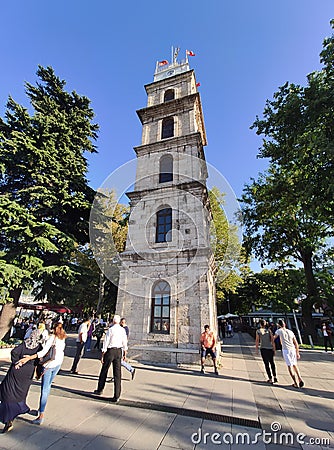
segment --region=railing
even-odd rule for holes
[[[163,65],[159,65],[159,62],[157,62],[156,69],[155,73],[159,73],[168,69],[174,68],[188,63],[188,59],[186,58],[182,59],[182,60],[170,63]]]

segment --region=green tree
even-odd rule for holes
[[[334,248],[329,246],[320,254],[316,254],[314,258],[315,270],[315,275],[318,287],[319,296],[319,300],[316,306],[324,311],[327,316],[333,317],[334,309],[334,288],[333,284],[334,266]]]
[[[93,205],[90,218],[90,230],[91,244],[95,259],[100,269],[99,294],[99,298],[97,306],[97,314],[101,314],[102,311],[114,312],[116,305],[120,263],[119,255],[125,248],[128,228],[129,210],[128,205],[121,204],[117,201],[116,194],[112,189],[106,188],[100,188],[96,194]]]
[[[64,282],[75,283],[76,272],[70,264],[71,255],[77,251],[79,245],[88,242],[88,219],[94,192],[88,185],[86,177],[88,163],[83,153],[96,151],[93,141],[97,138],[98,125],[90,123],[94,116],[89,99],[74,92],[68,93],[64,88],[66,83],[58,78],[51,67],[44,68],[39,66],[37,73],[39,80],[35,85],[26,82],[26,93],[30,102],[33,114],[9,97],[4,119],[0,119],[0,254],[1,266],[5,269],[1,276],[2,301],[4,305],[0,319],[0,338],[9,327],[23,288],[34,286],[38,298],[48,297],[49,302],[53,300],[52,295]]]
[[[294,269],[265,269],[260,272],[249,272],[243,277],[243,281],[237,288],[235,295],[231,296],[230,300],[234,307],[234,311],[240,314],[244,314],[257,308],[269,309],[275,312],[287,312],[298,308],[298,303],[305,295],[305,280],[302,270]]]
[[[320,299],[314,269],[314,256],[325,248],[329,237],[333,236],[333,189],[334,109],[333,82],[334,40],[333,36],[324,41],[321,57],[324,66],[322,70],[308,75],[306,87],[287,83],[274,94],[273,100],[267,100],[262,119],[257,118],[253,126],[259,135],[264,135],[263,143],[259,153],[259,158],[269,158],[269,168],[265,174],[260,174],[258,180],[254,180],[245,188],[242,198],[247,247],[253,250],[258,258],[267,262],[292,265],[301,264],[304,270],[307,296],[302,303],[303,316],[309,332],[313,334],[312,319],[313,305]]]
[[[99,269],[88,244],[84,246],[80,246],[72,254],[69,260],[69,266],[73,274],[74,274],[71,280],[64,280],[62,284],[55,284],[55,289],[49,295],[57,302],[64,303],[70,308],[77,307],[88,313],[93,313],[96,309],[98,295]]]
[[[224,193],[220,192],[217,187],[213,187],[209,192],[210,207],[212,215],[211,232],[211,243],[214,253],[217,272],[216,273],[216,293],[218,312],[221,313],[223,303],[229,295],[236,292],[236,289],[242,280],[241,275],[244,266],[246,262],[241,244],[238,235],[238,230],[236,225],[229,223],[224,211]]]

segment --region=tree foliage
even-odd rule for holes
[[[239,239],[236,225],[229,223],[224,211],[224,193],[220,192],[217,187],[213,187],[209,192],[210,205],[212,214],[211,235],[211,243],[214,253],[217,272],[216,273],[216,296],[218,304],[218,309],[221,311],[222,303],[230,294],[235,292],[242,279],[241,274],[245,262],[244,253]]]
[[[100,281],[99,298],[97,312],[99,315],[104,310],[110,312],[114,312],[116,305],[120,265],[119,253],[124,252],[127,237],[129,213],[129,206],[119,203],[114,190],[107,188],[100,188],[96,194],[93,205],[90,218],[90,235],[92,248],[95,259],[101,271]]]
[[[305,275],[307,296],[303,303],[304,320],[310,325],[312,308],[319,295],[314,269],[314,256],[326,247],[328,240],[333,234],[334,189],[333,185],[334,163],[334,36],[324,40],[320,58],[324,66],[322,70],[308,74],[306,87],[288,83],[278,89],[272,100],[267,100],[262,119],[258,117],[253,125],[258,135],[264,135],[263,143],[259,153],[259,158],[269,158],[269,167],[266,173],[262,174],[245,187],[242,198],[243,204],[244,222],[246,229],[246,245],[262,260],[268,262],[294,265],[298,262],[302,264]]]
[[[22,288],[34,285],[37,297],[42,298],[48,295],[48,300],[52,301],[57,288],[65,282],[74,283],[77,272],[70,263],[71,255],[77,251],[80,244],[85,244],[88,240],[88,219],[94,192],[88,185],[86,176],[87,170],[87,161],[83,153],[96,151],[93,141],[97,138],[98,125],[92,123],[94,115],[89,99],[74,92],[65,92],[65,82],[57,77],[51,67],[44,68],[39,66],[37,72],[39,80],[35,86],[27,82],[25,86],[32,113],[9,97],[4,119],[0,119],[0,262],[3,269],[0,279],[0,285],[5,301],[12,300],[17,304]]]
[[[257,273],[250,271],[243,276],[243,280],[237,288],[235,295],[230,295],[231,308],[239,314],[245,314],[254,309],[269,309],[275,312],[287,312],[293,309],[298,309],[299,303],[305,296],[305,279],[302,269],[265,269]]]

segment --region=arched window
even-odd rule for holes
[[[164,242],[170,242],[172,239],[172,209],[170,208],[166,208],[159,210],[157,213],[156,236],[156,241],[157,243]]]
[[[170,330],[170,288],[169,284],[165,281],[160,281],[154,285],[152,291],[152,299],[151,322],[151,332],[169,334]]]
[[[174,100],[175,96],[175,93],[173,89],[169,89],[165,92],[164,97],[164,102],[165,102],[169,101]]]
[[[168,155],[161,156],[159,166],[160,164],[159,173],[159,183],[163,183],[165,182],[172,181],[173,179],[173,159],[172,155]]]
[[[174,135],[174,118],[172,117],[166,117],[168,118],[164,118],[162,122],[162,131],[161,138],[163,139],[171,137],[175,136]]]

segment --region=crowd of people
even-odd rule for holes
[[[218,322],[218,328],[219,334],[222,340],[223,339],[233,337],[234,331],[234,325],[232,321],[230,320],[225,320],[219,319]]]
[[[66,320],[60,316],[56,317],[52,322],[52,316],[33,317],[16,320],[11,333],[23,341],[11,351],[11,364],[7,373],[0,386],[0,421],[4,423],[3,434],[13,429],[13,422],[18,415],[28,413],[30,409],[26,402],[29,389],[33,381],[40,379],[40,393],[38,417],[31,422],[37,425],[43,425],[47,402],[53,381],[60,369],[64,358],[66,341],[67,336],[65,326],[70,332],[77,331],[76,350],[71,370],[71,374],[79,374],[77,369],[82,353],[91,351],[92,339],[96,338],[94,349],[100,350],[101,340],[105,332],[104,328],[108,328],[103,343],[101,360],[102,366],[99,382],[99,393],[102,393],[103,388],[110,365],[113,364],[113,379],[115,387],[114,400],[118,401],[121,391],[121,377],[120,370],[123,365],[131,374],[131,379],[134,380],[135,370],[126,360],[127,345],[129,334],[129,329],[125,319],[115,315],[109,328],[104,321],[95,317],[70,318]],[[122,336],[121,340],[117,337],[117,333]]]
[[[5,425],[3,430],[4,434],[13,428],[13,422],[16,417],[29,411],[26,401],[29,390],[33,380],[38,374],[41,378],[41,386],[38,417],[31,422],[40,426],[44,421],[46,406],[52,383],[60,369],[65,355],[66,333],[64,322],[59,316],[53,321],[48,317],[43,317],[37,322],[32,320],[16,323],[17,329],[21,330],[22,342],[11,351],[11,364],[7,373],[0,386],[0,419]],[[115,314],[112,323],[108,326],[98,318],[85,316],[78,320],[70,320],[66,324],[70,331],[77,331],[76,349],[70,373],[74,375],[78,374],[78,366],[83,353],[91,351],[92,339],[96,338],[94,349],[101,350],[101,369],[99,375],[97,387],[93,393],[98,396],[102,395],[107,379],[109,369],[112,365],[113,372],[114,392],[112,401],[118,403],[121,393],[121,370],[122,366],[130,372],[133,381],[136,369],[126,361],[130,331],[125,319]],[[277,349],[282,349],[282,355],[292,380],[292,386],[296,388],[302,388],[304,384],[297,362],[300,357],[298,342],[292,330],[287,329],[285,322],[281,320],[276,324],[260,320],[255,339],[256,352],[261,354],[267,376],[267,382],[271,384],[278,383],[275,361],[275,354]],[[217,356],[219,343],[215,332],[211,330],[209,325],[205,325],[199,341],[200,345],[201,373],[205,374],[205,362],[208,356],[212,358],[214,374],[219,375],[218,366],[219,359]],[[324,322],[321,329],[324,338],[325,352],[329,347],[333,352],[332,337],[332,330],[328,323]],[[105,333],[101,348],[101,340]]]
[[[292,386],[296,388],[302,388],[304,385],[297,362],[300,357],[298,342],[292,330],[287,329],[284,321],[281,318],[276,325],[272,323],[268,323],[262,319],[259,322],[259,327],[256,332],[255,345],[257,354],[260,351],[268,378],[267,382],[271,384],[278,383],[276,367],[274,360],[275,353],[278,348],[282,350],[282,355],[287,366],[288,370],[293,382]],[[219,375],[217,364],[217,340],[213,331],[211,331],[209,325],[205,325],[200,338],[201,373],[205,374],[205,361],[208,356],[211,356],[215,374]]]

